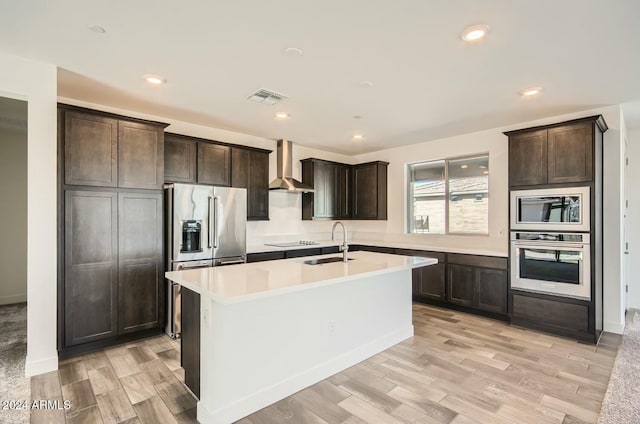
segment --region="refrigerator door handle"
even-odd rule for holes
[[[218,233],[217,229],[218,221],[218,197],[214,197],[213,200],[213,227],[212,225],[213,237],[214,241],[213,242],[213,247],[216,248],[218,247]]]
[[[212,247],[211,241],[212,221],[212,213],[211,215],[212,202],[213,196],[209,196],[208,199],[208,206],[207,223],[208,227],[207,236],[207,245],[210,250]]]

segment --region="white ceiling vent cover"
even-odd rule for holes
[[[260,89],[249,95],[248,99],[256,102],[263,103],[269,105],[274,105],[287,98],[287,96],[270,90],[264,89]]]

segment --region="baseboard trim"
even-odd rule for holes
[[[58,369],[58,357],[57,352],[54,351],[53,355],[42,359],[31,360],[28,354],[25,361],[25,376],[30,377],[56,370]]]
[[[234,422],[299,391],[360,362],[407,339],[413,337],[414,333],[413,325],[406,327],[383,336],[355,349],[346,352],[273,385],[262,389],[234,403],[214,411],[207,409],[203,402],[199,401],[197,405],[197,418],[200,423],[207,424],[226,424]]]
[[[603,321],[603,330],[607,332],[618,334],[622,334],[624,333],[625,323],[619,323]]]
[[[19,303],[23,303],[27,302],[27,293],[22,293],[20,294],[8,296],[0,296],[0,305],[7,305]]]

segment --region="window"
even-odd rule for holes
[[[489,173],[488,162],[488,155],[425,162],[409,165],[408,170],[408,233],[456,234],[488,234],[488,177]]]

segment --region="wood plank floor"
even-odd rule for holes
[[[605,334],[597,347],[510,326],[502,322],[415,303],[413,309],[415,336],[363,362],[240,420],[240,424],[320,423],[343,424],[452,423],[456,424],[483,423],[596,423],[620,339],[619,335]],[[62,362],[59,371],[32,378],[32,399],[70,399],[74,407],[68,411],[32,411],[31,423],[195,423],[195,400],[181,383],[183,375],[179,359],[179,342],[160,336]]]

